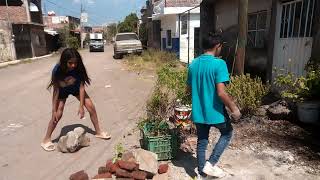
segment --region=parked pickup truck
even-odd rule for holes
[[[138,37],[135,33],[119,33],[117,34],[116,34],[114,42],[114,58],[116,59],[121,58],[124,56],[122,55],[130,54],[134,53],[140,55],[143,51],[142,44]]]

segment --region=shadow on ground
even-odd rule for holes
[[[192,153],[189,153],[179,150],[177,154],[177,156],[173,161],[172,159],[172,164],[177,167],[181,167],[185,169],[186,173],[191,177],[194,177],[198,175],[195,173],[195,169],[197,166],[197,162],[196,158],[192,156]]]
[[[63,127],[61,130],[60,135],[51,142],[57,143],[59,141],[60,137],[65,136],[69,131],[73,131],[74,129],[78,127],[83,127],[81,128],[85,129],[85,132],[88,133],[95,135],[95,131],[88,127],[82,124],[71,124],[73,125],[68,125]]]

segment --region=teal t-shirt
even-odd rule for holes
[[[224,111],[224,105],[223,103],[217,94],[216,88],[216,84],[221,83],[228,83],[230,79],[226,63],[225,61],[216,57],[206,54],[204,54],[193,60],[189,67],[187,84],[191,87],[192,91],[192,118],[193,122],[197,123],[208,124],[217,124],[225,122]]]

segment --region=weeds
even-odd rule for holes
[[[235,100],[244,115],[252,114],[255,110],[257,107],[261,105],[261,101],[264,96],[268,94],[270,89],[269,85],[265,85],[263,84],[261,79],[259,78],[251,78],[249,74],[245,74],[247,75],[241,75],[232,77],[230,85],[227,87],[227,91]]]
[[[180,64],[175,54],[168,52],[157,50],[148,50],[143,52],[141,56],[134,55],[130,55],[126,57],[126,63],[129,67],[130,70],[139,71],[139,72],[144,71],[152,71],[156,70],[160,68],[164,65],[167,64],[176,65]]]
[[[120,160],[121,159],[124,152],[125,151],[123,146],[122,143],[119,143],[115,146],[114,151],[115,149],[115,154],[112,160],[114,164],[117,160]]]

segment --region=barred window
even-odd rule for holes
[[[254,13],[248,15],[248,40],[247,44],[249,47],[256,48],[264,48],[265,42],[265,37],[267,30],[267,11],[263,11]]]

